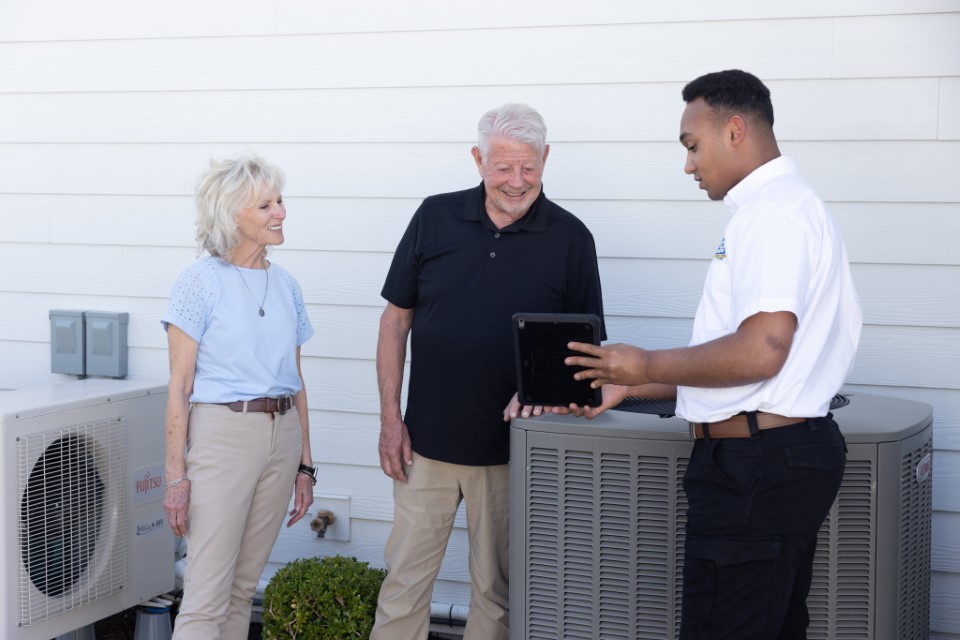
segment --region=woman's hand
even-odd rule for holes
[[[304,473],[296,473],[294,497],[295,496],[294,506],[289,514],[291,517],[285,526],[290,527],[302,518],[306,514],[314,499],[313,492],[314,483],[312,478]]]
[[[175,484],[166,488],[163,502],[163,506],[166,513],[169,525],[176,536],[181,537],[185,535],[187,531],[187,522],[191,485],[189,479],[183,479]]]

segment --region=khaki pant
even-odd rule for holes
[[[395,522],[384,552],[388,573],[380,591],[376,620],[370,640],[425,640],[428,635],[431,599],[434,581],[439,571],[459,503],[465,500],[469,542],[469,566],[471,578],[471,600],[464,640],[508,640],[509,504],[509,465],[467,466],[444,463],[413,454],[414,465],[406,469],[408,483],[394,482]]]
[[[251,599],[277,536],[291,497],[302,449],[300,422],[296,408],[283,415],[264,413],[237,413],[221,405],[197,404],[191,410],[187,441],[186,474],[191,483],[187,536],[187,565],[184,580],[184,596],[177,617],[173,636],[175,640],[247,640],[249,632]]]

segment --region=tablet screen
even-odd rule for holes
[[[518,386],[518,396],[521,404],[531,406],[566,406],[572,403],[582,406],[598,406],[601,402],[601,389],[591,389],[589,380],[581,381],[574,380],[573,374],[584,368],[564,365],[564,358],[576,354],[566,347],[570,341],[599,344],[600,320],[595,314],[564,314],[516,313],[513,318]]]

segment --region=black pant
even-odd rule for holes
[[[845,464],[845,444],[836,424],[830,415],[794,425],[761,431],[752,438],[703,439],[696,441],[683,482],[688,502],[680,640],[805,640],[809,618],[805,601],[810,588],[817,534],[838,493]]]

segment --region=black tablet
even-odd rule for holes
[[[596,406],[602,403],[601,389],[591,389],[589,380],[578,381],[573,378],[574,373],[584,369],[564,364],[565,357],[576,354],[566,346],[570,341],[599,344],[600,328],[600,318],[593,314],[516,313],[512,317],[518,385],[518,397],[521,404],[531,406],[566,406],[572,403],[582,406]]]

